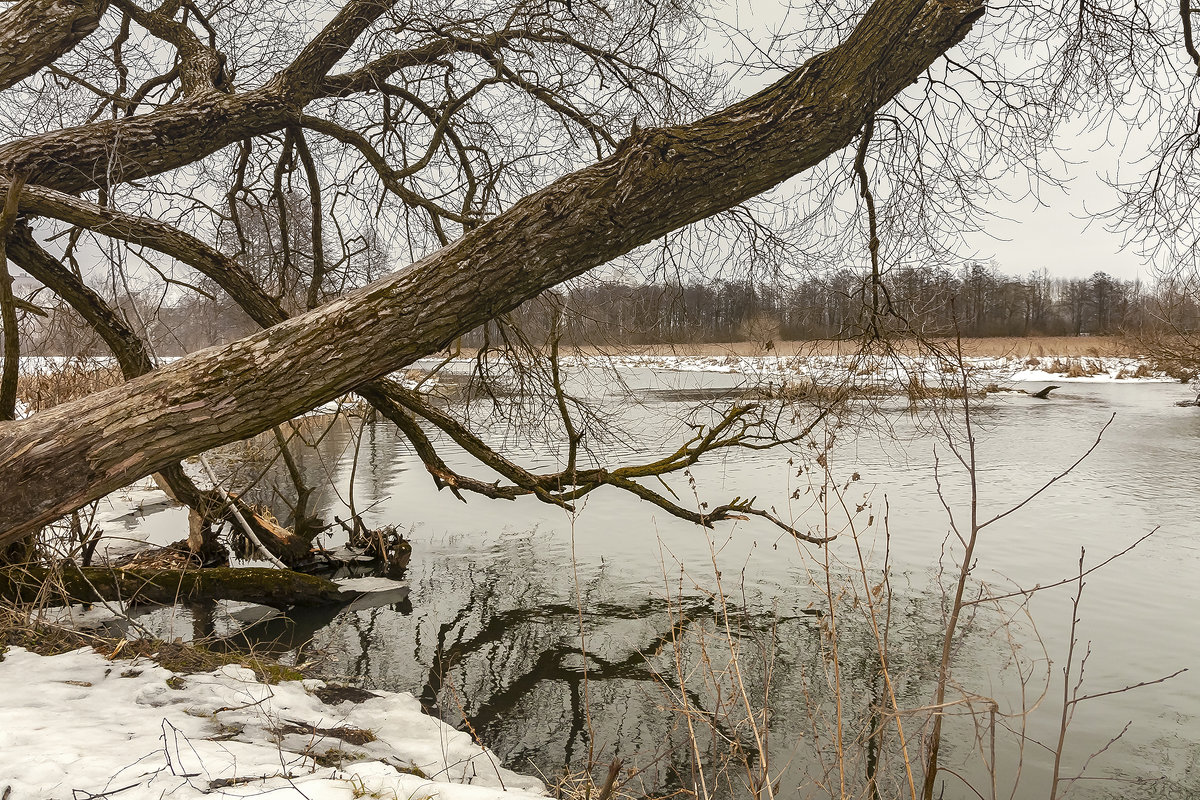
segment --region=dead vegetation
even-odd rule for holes
[[[56,655],[84,648],[90,648],[110,659],[132,662],[128,669],[135,670],[138,659],[151,661],[168,670],[183,675],[208,672],[229,665],[243,666],[253,671],[259,680],[272,684],[282,681],[303,679],[306,675],[299,669],[286,665],[264,652],[213,647],[203,640],[190,642],[179,640],[170,642],[152,637],[129,639],[105,635],[52,621],[35,605],[20,606],[5,602],[0,604],[0,661],[8,647],[19,647],[44,656]]]
[[[1104,374],[1108,371],[1098,358],[1077,357],[1079,358],[1055,358],[1047,364],[1044,360],[1034,362],[1041,370],[1057,375],[1062,375],[1069,378],[1081,378],[1100,374]]]
[[[119,367],[108,359],[99,359],[83,357],[71,357],[62,359],[40,359],[37,368],[21,374],[17,382],[17,398],[34,414],[55,406],[125,382]]]
[[[1069,358],[1134,357],[1138,355],[1136,344],[1120,336],[1046,336],[1042,337],[995,337],[963,338],[962,353],[967,358],[988,357],[1001,358],[1056,357]],[[861,342],[857,340],[772,341],[769,350],[760,340],[720,343],[692,343],[618,346],[605,348],[583,347],[578,351],[582,354],[678,355],[707,357],[730,356],[755,356],[770,355],[782,358],[797,356],[850,356],[861,352]],[[957,346],[952,340],[897,340],[888,344],[899,355],[918,356],[928,352],[931,346],[944,349]],[[474,353],[464,350],[463,356],[473,357]]]

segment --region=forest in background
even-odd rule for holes
[[[566,342],[573,345],[632,345],[705,343],[742,341],[759,343],[854,337],[868,307],[869,272],[846,267],[826,274],[764,280],[738,278],[686,283],[648,283],[582,278],[518,307],[502,323],[538,341],[557,323]],[[997,265],[969,262],[957,269],[942,267],[898,267],[887,272],[884,285],[885,306],[906,333],[932,336],[1005,337],[1115,335],[1194,330],[1200,326],[1200,299],[1168,279],[1153,283],[1120,279],[1099,270],[1087,278],[1056,278],[1045,269],[1022,276],[1006,274]],[[159,356],[174,356],[248,336],[257,326],[233,303],[216,293],[188,293],[174,303],[118,285],[109,289],[110,301]],[[105,354],[104,343],[76,318],[74,312],[28,281],[26,294],[47,316],[29,316],[24,350],[26,354],[64,356]],[[476,349],[498,340],[497,322],[463,336],[462,345]]]

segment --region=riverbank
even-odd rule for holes
[[[647,368],[659,371],[732,373],[763,383],[788,385],[797,382],[833,386],[851,385],[898,391],[914,386],[935,387],[959,374],[958,343],[948,340],[890,342],[887,349],[875,348],[865,352],[857,341],[825,341],[745,342],[566,348],[562,352],[563,363],[575,367]],[[1167,368],[1138,353],[1133,344],[1123,337],[1001,337],[966,339],[961,341],[961,360],[972,379],[986,385],[1037,382],[1132,380],[1185,382],[1192,377]],[[464,351],[448,361],[459,369],[476,364],[477,353]],[[417,365],[428,369],[439,362],[428,358]],[[948,380],[959,384],[961,376]]]
[[[660,371],[725,373],[742,375],[755,382],[772,384],[814,383],[824,386],[844,386],[901,389],[914,385],[930,387],[946,384],[959,385],[963,369],[973,382],[1002,385],[1015,383],[1061,381],[1176,381],[1180,378],[1138,358],[1113,356],[965,356],[961,359],[942,359],[929,355],[877,354],[831,355],[735,355],[621,354],[605,356],[594,355],[566,356],[563,360],[566,365],[585,367],[604,361],[609,366],[619,368],[647,368]]]
[[[564,353],[588,356],[601,355],[681,356],[704,357],[776,355],[780,357],[807,356],[850,356],[861,351],[861,343],[855,340],[791,340],[766,342],[680,343],[668,344],[589,346],[573,349],[564,348]],[[1136,346],[1121,336],[1043,336],[1039,337],[989,337],[962,339],[963,356],[974,358],[1024,358],[1028,357],[1093,358],[1110,357],[1133,358],[1138,355]],[[948,339],[934,339],[929,341],[901,340],[889,342],[893,351],[902,355],[915,356],[928,352],[930,344],[948,352],[955,348],[955,341]],[[463,350],[461,357],[474,358],[475,350]]]
[[[125,800],[268,796],[282,800],[343,800],[360,797],[439,798],[443,800],[528,800],[546,795],[542,781],[504,769],[495,755],[472,741],[471,736],[424,714],[412,694],[336,687],[317,680],[289,680],[265,684],[247,667],[233,664],[194,674],[175,673],[147,658],[109,659],[88,647],[47,657],[14,646],[0,656],[0,683],[10,688],[0,694],[0,795],[7,800],[40,800],[53,797],[119,797]]]

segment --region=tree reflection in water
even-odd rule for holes
[[[699,586],[668,603],[664,583],[652,580],[656,566],[630,562],[623,549],[642,529],[608,547],[594,547],[579,563],[582,584],[576,588],[569,536],[520,504],[468,507],[413,487],[425,481],[385,427],[367,425],[357,448],[356,502],[387,523],[409,520],[418,526],[410,574],[412,602],[348,611],[310,611],[257,624],[246,635],[281,652],[299,646],[301,660],[321,653],[326,674],[359,680],[369,687],[412,691],[433,714],[476,735],[515,770],[538,771],[551,780],[565,768],[595,766],[600,774],[615,755],[644,770],[638,789],[662,793],[693,786],[693,752],[678,707],[682,698],[717,730],[700,727],[698,749],[703,768],[719,770],[722,750],[735,741],[752,760],[761,757],[747,736],[744,716],[703,667],[700,645],[720,643],[723,633],[712,596]],[[769,554],[755,564],[773,571],[755,579],[733,624],[753,708],[766,708],[771,736],[767,749],[773,774],[784,775],[778,798],[827,796],[839,754],[832,735],[840,711],[850,794],[872,798],[872,777],[880,784],[879,796],[894,796],[900,773],[893,725],[889,726],[876,644],[850,590],[837,589],[839,693],[831,691],[832,652],[827,630],[812,608],[828,613],[828,600],[795,560]],[[889,664],[900,708],[922,708],[935,675],[943,599],[924,574],[897,571],[897,594],[890,613]],[[988,618],[989,610],[977,606],[979,616],[957,645],[959,677],[1002,698],[1019,696],[1004,634],[1012,620]],[[320,489],[327,517],[346,498],[358,420],[316,439],[315,452],[300,453],[307,480]],[[1090,797],[1142,798],[1195,797],[1194,768],[1175,761],[1171,781],[1137,784],[1089,784]],[[977,733],[968,714],[947,723],[956,740],[946,758],[970,762]],[[1192,765],[1198,753],[1194,738],[1163,740],[1161,751]],[[274,485],[286,486],[282,473],[269,471],[259,487],[264,502],[279,501]],[[1043,768],[1035,753],[1025,764],[1023,786],[1040,786]],[[1143,747],[1136,756],[1147,764],[1163,762]],[[1000,764],[1019,761],[1020,754],[1000,753]],[[718,673],[725,665],[710,652],[710,669]],[[202,623],[196,634],[229,629]],[[580,648],[580,624],[586,634],[586,651]],[[680,688],[679,672],[688,675],[686,691]],[[422,505],[438,501],[436,516]],[[835,575],[847,587],[851,576]],[[967,776],[984,786],[981,774]]]

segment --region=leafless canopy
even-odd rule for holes
[[[948,253],[997,172],[1018,163],[1035,170],[1059,123],[1080,113],[1098,127],[1118,111],[1135,121],[1184,106],[1162,100],[1177,84],[1175,30],[1181,23],[1189,44],[1191,9],[1154,19],[1141,7],[1008,5],[987,14],[978,0],[889,0],[819,3],[792,10],[773,39],[722,29],[698,3],[642,0],[493,2],[350,0],[337,6],[269,0],[170,0],[150,9],[133,0],[21,0],[0,14],[0,89],[4,89],[0,170],[13,213],[0,216],[7,259],[38,279],[110,347],[128,383],[24,420],[0,423],[0,486],[8,497],[0,544],[137,477],[161,470],[181,499],[201,500],[177,459],[267,429],[352,388],[401,428],[440,486],[504,498],[528,493],[564,505],[598,485],[618,485],[704,525],[731,513],[760,513],[739,502],[696,514],[648,490],[635,479],[682,468],[711,448],[791,439],[763,409],[738,407],[661,461],[611,470],[581,464],[571,400],[551,373],[551,402],[568,442],[562,471],[530,474],[484,444],[468,427],[384,377],[551,287],[693,223],[723,213],[751,233],[767,229],[740,206],[798,174],[804,200],[776,218],[794,233],[780,252],[831,262],[869,258],[874,267],[872,315],[887,314],[887,271]],[[197,296],[228,305],[263,330],[155,370],[154,347],[178,332],[157,330],[128,299],[148,291],[162,297]],[[718,111],[728,89],[700,49],[726,33],[740,46],[744,69],[778,79],[759,93]],[[438,427],[508,481],[496,484],[456,474],[439,458],[424,430]],[[6,340],[16,340],[16,303],[0,273]],[[0,391],[0,418],[14,418],[11,395]]]

